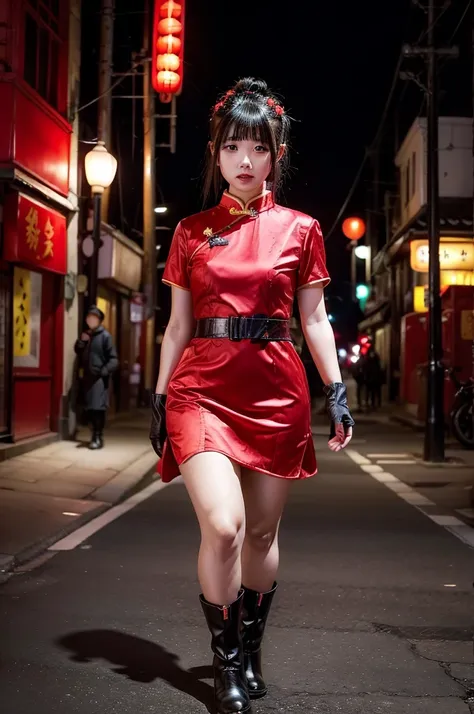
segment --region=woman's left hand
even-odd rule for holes
[[[347,446],[352,437],[352,428],[355,423],[350,413],[347,401],[347,394],[345,385],[342,383],[332,383],[324,387],[324,391],[326,395],[326,405],[329,416],[331,420],[331,431],[330,438],[328,442],[329,448],[333,451],[339,451]]]
[[[335,431],[335,436],[328,441],[328,445],[331,450],[336,452],[346,447],[349,443],[352,437],[353,432],[352,427],[345,427],[345,425],[341,423],[336,424]]]

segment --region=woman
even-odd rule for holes
[[[324,382],[334,429],[328,445],[335,452],[345,447],[351,438],[353,424],[340,374],[332,329],[326,317],[323,290],[329,281],[325,263],[324,243],[318,222],[308,216],[275,204],[275,192],[285,160],[289,121],[281,104],[262,81],[242,79],[217,102],[212,113],[206,195],[213,189],[221,199],[216,207],[185,219],[177,226],[162,280],[172,286],[172,314],[163,340],[150,437],[160,460],[158,469],[165,483],[181,473],[202,530],[197,572],[202,589],[200,600],[212,638],[216,703],[218,714],[249,712],[251,699],[265,695],[267,688],[262,676],[260,652],[265,625],[276,588],[278,561],[278,529],[291,481],[313,476],[317,470],[311,431],[308,387],[303,367],[291,341],[289,324],[295,292],[298,296],[303,332]]]

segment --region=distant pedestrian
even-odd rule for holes
[[[87,418],[92,432],[89,448],[95,450],[103,447],[103,433],[105,425],[106,413],[109,405],[108,392],[110,375],[118,368],[118,356],[111,335],[102,325],[105,315],[97,306],[93,305],[89,309],[86,319],[87,327],[75,344],[75,351],[78,356],[82,387],[82,400],[87,412]]]
[[[381,394],[383,378],[383,371],[380,357],[373,346],[368,351],[364,360],[364,373],[367,392],[367,403],[373,410],[381,406]]]
[[[250,711],[250,699],[264,696],[268,690],[262,674],[261,646],[267,619],[277,587],[279,524],[292,482],[314,476],[317,470],[310,420],[310,400],[304,366],[292,342],[290,319],[296,296],[303,334],[322,378],[332,427],[327,445],[337,453],[350,442],[353,424],[341,376],[332,328],[326,313],[323,288],[329,283],[322,232],[316,219],[275,203],[275,190],[287,150],[289,119],[277,98],[270,93],[265,82],[250,78],[239,81],[213,108],[207,184],[214,187],[219,203],[214,208],[184,219],[176,229],[162,280],[172,286],[172,310],[162,347],[156,393],[152,395],[153,418],[149,437],[160,460],[158,468],[165,483],[181,473],[199,521],[202,538],[197,571],[202,589],[200,601],[211,635],[217,714],[242,714]]]
[[[365,361],[365,356],[359,355],[357,360],[351,364],[350,372],[356,384],[357,390],[357,400],[358,410],[362,411],[364,404],[363,394],[366,393],[365,371],[364,367]]]

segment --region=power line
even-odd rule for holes
[[[397,83],[401,66],[404,58],[403,47],[405,43],[403,43],[395,70],[390,90],[376,134],[369,148],[365,152],[360,166],[353,183],[334,222],[326,236],[325,241],[329,239],[337,226],[347,207],[357,186],[368,158],[373,148],[377,143],[380,138]],[[417,44],[434,28],[451,4],[450,0],[445,1],[442,11],[427,29],[422,30],[416,42]],[[451,38],[450,42],[459,29],[468,10],[471,4],[472,0],[468,0],[468,4]],[[418,114],[423,110],[424,97]]]
[[[468,0],[466,7],[461,17],[448,42],[448,45],[450,45],[461,26],[463,22],[465,17],[471,6],[472,2],[472,0]]]
[[[78,108],[77,113],[78,113],[99,101],[102,97],[111,92],[122,82],[129,76],[135,73],[136,69],[146,61],[146,58],[140,58],[138,61],[134,62],[131,68],[125,73],[114,83],[105,91],[94,99]]]
[[[391,87],[389,92],[378,128],[374,138],[369,148],[365,151],[364,156],[352,185],[331,228],[327,234],[325,240],[327,241],[334,231],[346,209],[358,184],[367,160],[374,145],[376,145],[381,135],[392,99],[399,77],[400,68],[404,57],[402,49],[400,52],[392,81]]]

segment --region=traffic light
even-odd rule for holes
[[[367,300],[369,296],[370,292],[369,286],[366,284],[358,284],[356,287],[356,297],[359,301],[360,307],[362,311],[364,311]]]

